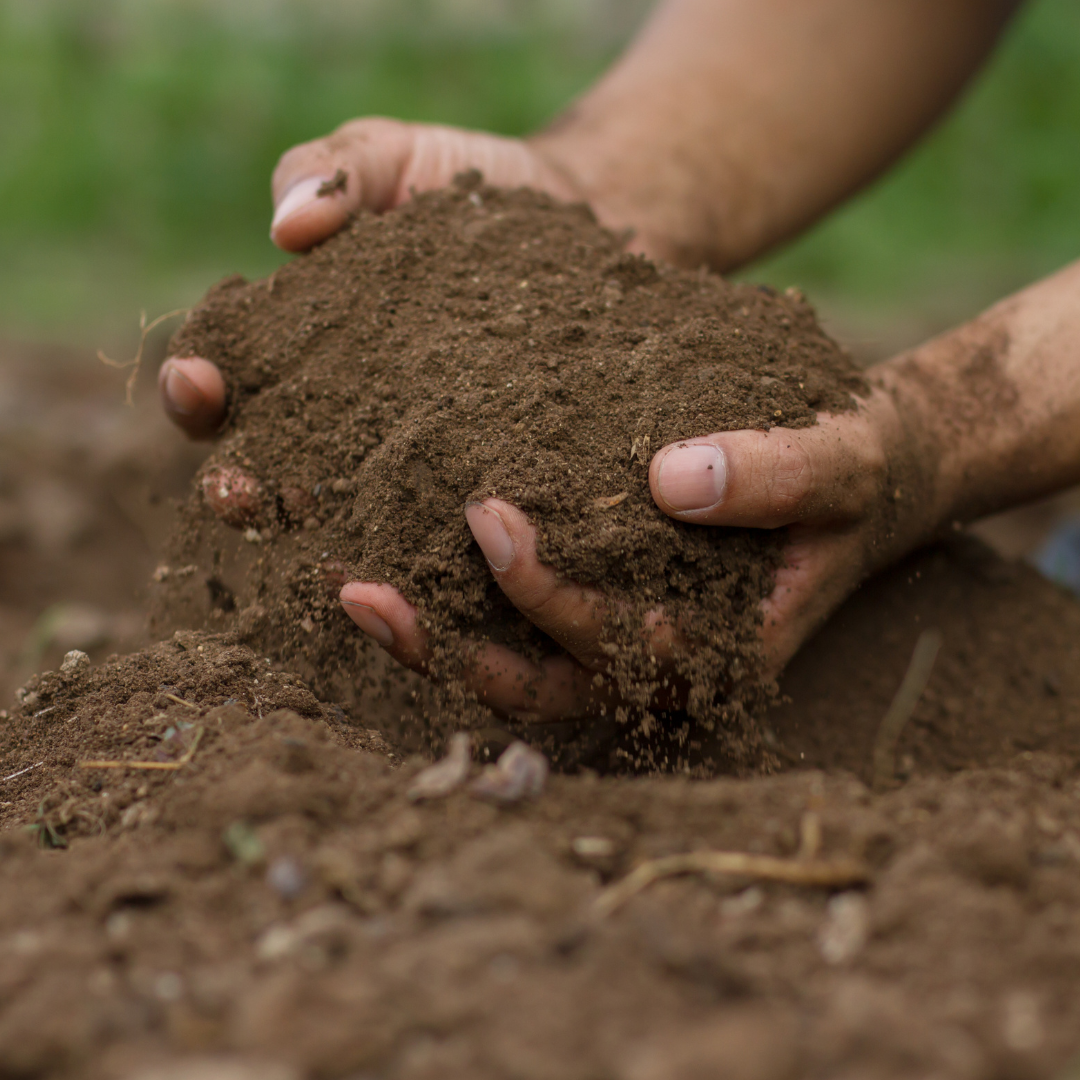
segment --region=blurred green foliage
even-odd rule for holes
[[[753,268],[754,278],[797,283],[820,300],[894,315],[903,308],[919,308],[924,322],[943,324],[974,313],[985,305],[1080,256],[1080,7],[1070,0],[1038,0],[1024,8],[999,49],[955,111],[886,177],[787,249]]]
[[[153,313],[190,302],[223,273],[263,274],[282,259],[267,239],[270,170],[288,145],[323,134],[347,118],[370,113],[462,124],[510,134],[523,133],[548,120],[609,63],[615,46],[569,33],[534,16],[488,28],[435,26],[419,4],[399,4],[392,18],[348,17],[347,9],[284,1],[262,6],[174,0],[124,4],[107,0],[0,0],[0,326],[9,333],[86,338],[147,308]],[[749,272],[781,284],[794,282],[827,301],[871,309],[939,305],[943,318],[970,309],[1074,257],[1080,247],[1080,11],[1071,0],[1038,0],[1019,20],[998,55],[956,113],[892,174],[795,244]]]

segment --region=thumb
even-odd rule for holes
[[[654,500],[663,511],[680,520],[698,524],[766,528],[775,528],[799,522],[829,523],[851,520],[860,515],[883,483],[887,465],[880,443],[859,411],[837,416],[821,416],[817,425],[802,429],[747,430],[721,433],[671,444],[658,451],[650,465],[649,481]]]
[[[413,147],[415,128],[410,124],[379,118],[369,118],[344,125],[328,137],[295,146],[282,156],[273,174],[272,189],[275,209],[271,227],[271,240],[285,251],[304,251],[339,231],[361,208],[382,212],[392,206]]]

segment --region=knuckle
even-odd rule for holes
[[[764,484],[770,509],[782,514],[797,514],[805,508],[815,493],[817,486],[817,472],[812,454],[799,438],[794,436],[784,435],[775,451],[763,462]]]

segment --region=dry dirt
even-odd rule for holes
[[[223,564],[237,543],[220,534],[221,491],[235,492],[223,515],[259,549],[238,574],[217,573],[219,622],[288,665],[306,660],[321,691],[328,672],[364,673],[352,626],[337,607],[335,581],[368,580],[393,583],[415,606],[434,653],[428,667],[449,693],[437,719],[454,731],[471,712],[459,678],[478,642],[496,640],[538,657],[554,646],[509,604],[468,533],[462,509],[470,502],[499,496],[523,510],[536,525],[539,558],[603,598],[605,659],[587,691],[599,700],[584,715],[615,715],[622,727],[643,729],[633,758],[680,767],[706,737],[725,766],[759,764],[761,749],[753,721],[770,696],[759,675],[759,601],[770,592],[784,537],[782,531],[701,528],[671,519],[653,503],[647,477],[652,451],[674,441],[725,430],[813,425],[817,411],[844,412],[867,387],[854,363],[823,333],[802,294],[728,283],[717,275],[676,270],[629,255],[584,207],[567,206],[526,190],[499,192],[472,174],[386,215],[361,214],[346,230],[259,282],[226,279],[191,312],[169,346],[174,356],[201,356],[219,365],[228,386],[228,417],[170,564]],[[654,701],[666,695],[689,717],[681,748],[656,752]],[[644,620],[659,607],[685,643],[658,669]],[[166,609],[190,606],[190,583],[164,581]]]
[[[145,392],[133,414],[122,410],[118,383],[87,356],[5,348],[2,367],[4,468],[0,595],[5,716],[0,720],[0,1076],[140,1080],[426,1080],[430,1078],[649,1080],[942,1077],[959,1080],[1066,1080],[1080,1042],[1080,604],[1027,569],[965,542],[924,553],[864,587],[795,661],[780,687],[790,700],[767,713],[763,737],[783,769],[751,779],[607,778],[588,771],[550,777],[539,799],[501,807],[460,792],[416,805],[405,794],[422,761],[406,755],[400,724],[412,683],[316,697],[307,681],[211,626],[147,647],[136,618],[170,518],[169,495],[182,496],[201,457],[166,430]],[[838,891],[698,874],[656,882],[603,920],[595,917],[595,898],[644,860],[706,848],[799,859],[819,833],[820,858],[859,860],[870,882]],[[923,628],[939,627],[945,641],[929,685],[899,744],[897,776],[889,790],[872,791],[872,740]],[[55,605],[81,605],[94,619],[41,619]],[[70,647],[88,647],[97,666],[60,662]],[[82,768],[86,761],[128,761],[125,768]],[[208,596],[207,571],[190,573]]]

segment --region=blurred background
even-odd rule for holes
[[[0,575],[0,704],[10,681],[75,644],[101,649],[128,645],[141,633],[139,588],[154,567],[154,550],[167,526],[169,497],[181,495],[199,456],[160,421],[146,371],[132,411],[122,406],[122,376],[99,365],[93,350],[131,357],[138,342],[138,317],[188,306],[225,273],[264,276],[284,259],[269,242],[269,174],[279,154],[290,145],[325,133],[347,118],[372,113],[523,134],[549,120],[602,71],[634,31],[649,5],[641,0],[0,0]],[[791,246],[743,272],[752,279],[802,287],[832,330],[863,359],[879,358],[952,324],[1080,254],[1080,8],[1071,0],[1036,0],[1023,11],[996,56],[951,116],[889,175]],[[1012,555],[1031,550],[1063,511],[1061,501],[986,527],[986,534]],[[149,359],[159,358],[168,327],[150,341]]]

